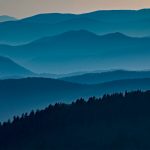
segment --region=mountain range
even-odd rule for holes
[[[11,78],[12,79],[16,78],[33,77],[37,77],[50,78],[57,79],[69,82],[83,84],[98,84],[117,80],[132,79],[146,78],[150,78],[150,71],[137,71],[119,70],[106,70],[108,71],[103,70],[87,72],[85,71],[81,72],[77,72],[62,74],[57,74],[43,73],[41,74],[35,73],[24,67],[15,62],[9,58],[7,57],[0,56],[0,79],[7,79]]]
[[[149,69],[150,63],[149,59],[150,53],[150,32],[149,28],[150,22],[150,9],[145,9],[136,11],[130,10],[99,11],[83,14],[76,15],[74,14],[60,14],[56,13],[50,14],[41,14],[22,19],[10,21],[5,21],[0,23],[0,108],[0,120],[4,120],[10,118],[17,113],[19,115],[23,112],[27,112],[33,109],[43,108],[50,103],[61,102],[69,103],[74,100],[81,97],[86,98],[90,96],[101,96],[108,93],[121,92],[136,90],[150,90],[150,71],[137,71]],[[97,73],[91,73],[94,70],[114,70],[112,71]],[[117,70],[121,68],[127,70],[138,70],[136,71],[129,71]],[[77,72],[73,77],[70,72]],[[84,74],[84,70],[90,73]],[[52,77],[58,79],[51,79]],[[9,78],[16,78],[14,79],[7,79]]]
[[[0,24],[0,42],[4,44],[12,44],[16,45],[26,43],[28,43],[37,39],[47,36],[52,36],[66,32],[70,30],[82,30],[80,29],[88,30],[97,34],[104,34],[114,32],[121,32],[128,35],[133,36],[150,36],[149,23],[150,25],[150,10],[148,9],[144,9],[142,10],[127,10],[99,11],[83,14],[76,15],[74,14],[60,14],[56,13],[46,14],[42,14],[26,18],[11,22],[5,22]]]
[[[24,79],[12,79],[0,80],[0,120],[3,121],[13,117],[15,115],[19,115],[24,112],[28,112],[32,110],[41,109],[45,107],[49,104],[53,104],[57,102],[63,102],[70,103],[76,99],[80,98],[82,97],[86,99],[91,96],[102,96],[105,94],[109,94],[117,92],[121,92],[137,90],[149,90],[150,88],[150,78],[140,79],[131,79],[121,80],[103,83],[99,84],[91,85],[87,85],[72,83],[64,81],[54,79],[38,78],[26,78]]]
[[[130,37],[121,33],[115,32],[117,33],[112,33],[104,35],[98,35],[88,31],[84,30],[79,30],[75,31],[71,31],[60,34],[55,36],[47,37],[37,40],[28,44],[16,46],[0,45],[0,56],[8,56],[19,63],[33,71],[38,73],[45,72],[57,73],[58,74],[70,72],[76,72],[86,70],[88,71],[101,69],[102,70],[117,69],[122,68],[128,70],[139,70],[148,69],[149,65],[150,45],[149,46],[150,38],[148,37],[143,37],[139,38],[135,37]]]
[[[150,146],[149,141],[149,122],[150,76],[150,71],[148,70],[150,65],[150,9],[144,9],[140,10],[111,10],[99,11],[82,14],[61,14],[57,13],[45,14],[41,14],[21,19],[17,19],[7,16],[0,16],[0,150],[61,150],[93,150],[97,150],[101,149],[106,150],[141,150],[148,150]],[[46,109],[42,109],[48,106]]]
[[[37,77],[48,78],[57,79],[73,83],[84,84],[97,84],[114,81],[120,80],[131,79],[135,79],[150,78],[150,71],[138,71],[120,70],[100,70],[88,72],[86,71],[80,72],[76,72],[63,74],[59,74],[41,73],[42,74],[35,73],[22,66],[17,63],[13,61],[9,58],[0,56],[0,79],[19,79],[27,77]]]
[[[86,73],[84,74],[71,76],[59,78],[61,80],[63,80],[69,82],[83,84],[98,84],[106,82],[114,81],[118,80],[131,79],[150,78],[150,71],[133,71],[119,70],[116,70],[112,71],[106,71],[99,73]]]

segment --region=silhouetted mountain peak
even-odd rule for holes
[[[101,37],[105,38],[103,37],[108,38],[112,38],[113,39],[114,38],[119,39],[130,38],[132,38],[122,33],[118,32],[116,32],[112,33],[106,34]]]
[[[146,13],[144,12],[150,13],[150,9],[148,8],[142,8],[144,9],[137,10],[137,12],[141,12]]]
[[[49,43],[49,41],[53,40],[58,42],[66,40],[66,41],[69,40],[78,40],[82,39],[82,40],[86,39],[91,40],[89,39],[94,40],[96,37],[96,39],[100,37],[99,36],[89,31],[85,30],[71,30],[73,31],[68,31],[58,35],[50,37],[46,37],[35,41],[33,42],[34,44],[41,43]]]
[[[16,19],[16,18],[9,16],[5,15],[1,15],[3,16],[0,16],[0,22],[11,21],[17,20]]]

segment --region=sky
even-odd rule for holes
[[[79,14],[80,13],[89,12],[97,10],[101,10],[120,9],[137,9],[150,8],[150,0],[0,0],[0,15],[7,15],[19,18],[23,18],[29,16],[42,13],[52,13],[56,12],[63,13],[75,13]]]

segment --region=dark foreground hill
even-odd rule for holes
[[[51,105],[44,110],[35,112],[31,112],[29,115],[25,114],[20,118],[14,117],[13,122],[4,123],[4,124],[0,126],[0,149],[3,150],[101,150],[146,150],[150,149],[150,142],[149,144],[150,134],[150,91],[144,92],[137,91],[129,93],[121,94],[108,95],[98,99],[94,97],[89,99],[87,102],[82,99],[76,101],[76,102],[69,105],[63,104],[56,104],[53,106]]]
[[[120,92],[138,90],[149,90],[150,88],[150,79],[141,79],[121,80],[115,81],[103,83],[104,84],[90,85],[86,85],[71,83],[59,80],[50,79],[38,78],[27,78],[25,79],[16,79],[0,80],[0,121],[5,120],[7,120],[17,114],[18,115],[22,114],[24,112],[28,112],[32,109],[41,109],[45,107],[49,104],[53,104],[57,102],[64,102],[69,103],[73,101],[78,98],[82,97],[86,99],[91,96],[101,96],[107,93],[107,94],[111,94],[116,92]]]
[[[42,108],[46,107],[49,103],[63,102],[67,102],[68,103],[78,98],[82,97],[86,98],[90,96],[94,95],[98,96],[100,92],[98,86],[89,86],[71,83],[59,80],[42,78],[25,78],[23,79],[14,79],[0,80],[0,120],[6,120],[16,114],[20,114],[24,112],[29,111],[33,108],[33,109]]]

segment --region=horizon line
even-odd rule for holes
[[[1,16],[5,16],[12,17],[19,20],[19,19],[23,19],[39,15],[50,14],[66,14],[79,15],[91,13],[101,11],[137,11],[146,10],[150,10],[150,7],[148,7],[146,8],[132,9],[100,9],[88,11],[78,13],[72,12],[56,12],[58,11],[54,12],[42,12],[44,13],[40,12],[42,13],[37,13],[21,17],[19,17],[11,15],[4,14],[0,15]]]

